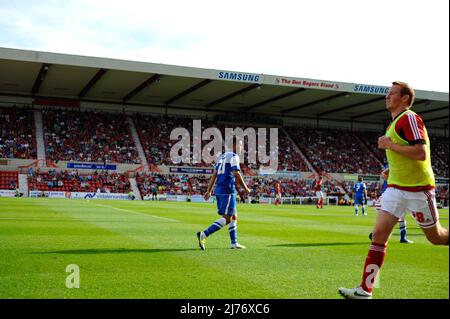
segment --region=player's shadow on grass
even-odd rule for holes
[[[149,253],[172,252],[177,252],[196,251],[200,251],[200,248],[177,249],[135,249],[118,248],[114,249],[87,249],[65,250],[55,251],[35,252],[31,254],[74,254],[78,255],[87,254],[100,254],[135,253]]]
[[[269,247],[291,247],[289,248],[296,247],[311,247],[330,246],[341,246],[360,245],[365,245],[370,244],[370,243],[369,239],[367,242],[363,242],[341,243],[302,243],[282,244],[274,245],[269,245]]]

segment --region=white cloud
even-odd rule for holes
[[[448,92],[448,61],[449,57],[448,42],[448,1],[432,0],[426,2],[417,0],[380,0],[376,2],[350,0],[294,1],[241,0],[215,1],[194,0],[190,1],[93,1],[82,0],[78,1],[40,1],[30,5],[19,1],[12,5],[0,5],[0,27],[7,29],[0,33],[0,46],[11,46],[30,49],[200,67],[233,70],[351,82],[389,85],[392,80],[409,81],[415,88]]]

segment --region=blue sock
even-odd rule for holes
[[[401,241],[405,241],[406,239],[406,235],[407,231],[406,226],[406,220],[400,220],[399,223],[400,231]]]
[[[223,217],[212,223],[205,231],[204,229],[204,233],[207,237],[215,232],[219,230],[225,225],[226,221],[224,217]]]
[[[238,221],[234,220],[233,221],[232,220],[228,226],[230,236],[231,244],[236,244],[237,242],[237,222]]]
[[[362,206],[362,213],[364,216],[365,212],[365,208],[366,207]]]
[[[355,205],[355,215],[358,215],[358,207],[359,206]]]

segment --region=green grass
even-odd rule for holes
[[[337,287],[351,287],[360,283],[363,266],[369,246],[368,235],[374,223],[376,213],[372,207],[368,209],[369,217],[353,216],[353,207],[329,207],[319,210],[312,206],[297,206],[239,205],[239,242],[247,246],[246,250],[231,250],[227,228],[209,237],[206,251],[199,250],[195,233],[208,227],[218,217],[214,204],[126,201],[31,199],[12,199],[0,198],[0,298],[271,298],[317,299],[338,298]],[[449,248],[429,244],[412,218],[407,216],[409,238],[415,241],[413,245],[398,244],[399,230],[395,229],[380,277],[380,288],[374,289],[374,298],[449,298]],[[66,266],[70,264],[77,264],[80,270],[80,289],[66,289]],[[441,223],[448,228],[448,210],[440,210]]]

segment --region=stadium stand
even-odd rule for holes
[[[5,190],[14,190],[19,187],[18,175],[18,171],[0,171],[0,189]]]
[[[97,172],[97,171],[91,174],[81,174],[76,170],[68,171],[66,170],[58,172],[55,170],[50,170],[47,172],[41,172],[38,170],[33,173],[28,175],[28,184],[29,190],[44,191],[86,192],[122,193],[128,193],[130,190],[130,184],[128,178],[125,174],[112,173],[108,173],[108,171]]]
[[[377,139],[383,133],[340,130],[302,128],[296,127],[287,127],[286,130],[317,171],[333,173],[379,174],[386,161],[385,152],[377,148]],[[136,124],[142,145],[143,145],[148,163],[159,165],[174,165],[170,159],[170,150],[175,141],[169,140],[170,132],[177,127],[187,128],[192,137],[192,119],[171,117],[160,117],[136,115],[132,118]],[[299,154],[294,150],[294,146],[282,130],[279,130],[279,171],[310,171],[307,165]],[[448,166],[443,158],[448,158],[448,141],[441,138],[432,138],[432,144],[435,156],[433,163],[437,176],[448,177]],[[202,120],[202,130],[211,127],[217,127],[225,137],[225,124],[219,124],[208,121]],[[259,161],[255,164],[246,162],[244,168],[256,170],[262,165]],[[207,163],[192,164],[188,166],[212,166]],[[191,146],[191,159],[192,157],[192,144]],[[204,140],[202,146],[206,144]],[[267,150],[271,149],[267,146]]]
[[[177,141],[170,141],[170,132],[177,127],[187,128],[192,139],[193,131],[192,119],[181,118],[134,115],[133,117],[147,160],[149,164],[163,165],[174,165],[170,159],[170,149]],[[279,132],[279,170],[290,171],[309,171],[308,167],[299,154],[294,149],[290,142],[281,130]],[[214,127],[219,129],[224,138],[226,124],[219,124],[206,120],[202,120],[202,131],[210,127]],[[257,159],[257,163],[251,163],[245,162],[245,166],[250,169],[257,170],[263,164]],[[212,164],[203,162],[194,164],[190,162],[189,166],[204,167],[210,167]],[[268,154],[271,147],[267,144],[266,149]],[[202,141],[203,148],[209,141]],[[192,157],[192,144],[191,146],[191,159]],[[182,163],[177,165],[184,165]]]
[[[206,191],[209,179],[210,178],[201,175],[189,176],[184,174],[180,175],[167,175],[142,172],[136,175],[136,180],[138,184],[140,192],[142,196],[151,195],[153,186],[156,186],[159,194],[182,195],[202,195]]]
[[[139,164],[140,160],[124,117],[119,114],[104,113],[89,111],[45,109],[43,115],[47,156],[56,162],[63,161]],[[297,146],[318,172],[366,174],[379,175],[385,159],[385,153],[376,147],[379,133],[342,130],[293,127],[286,127],[287,137],[283,130],[279,130],[279,171],[308,172],[308,165],[294,148]],[[125,174],[101,172],[90,174],[81,174],[77,171],[53,170],[46,172],[36,172],[28,176],[29,190],[50,191],[75,191],[124,193],[130,191],[130,182]],[[170,150],[175,141],[170,141],[170,132],[177,127],[187,128],[192,137],[193,130],[191,118],[158,116],[136,114],[132,116],[147,159],[150,165],[174,165],[170,158]],[[36,144],[34,131],[33,114],[29,109],[9,108],[0,108],[0,158],[36,159]],[[209,178],[204,176],[170,175],[140,172],[136,177],[138,188],[143,196],[151,194],[151,186],[156,185],[159,193],[178,195],[202,195],[206,189]],[[261,163],[255,164],[245,163],[241,165],[255,196],[273,197],[276,178],[253,176],[247,172],[251,170],[257,171]],[[435,176],[448,178],[448,140],[432,136],[431,141]],[[300,197],[315,196],[311,187],[312,181],[304,179],[281,178],[284,197]],[[351,195],[353,183],[326,180],[324,185],[327,196],[338,196]],[[1,172],[0,177],[0,189],[12,189],[18,188],[18,172]],[[236,127],[240,124],[215,123],[209,120],[202,120],[202,131],[209,127],[217,127],[224,137],[226,127]],[[368,193],[379,192],[381,185],[377,182],[367,183]],[[445,198],[447,189],[440,184],[436,190],[437,198]],[[187,166],[211,167],[211,164],[203,162]],[[206,145],[207,141],[203,141],[202,147]],[[270,150],[268,143],[265,149]]]
[[[449,176],[448,160],[449,156],[449,142],[447,138],[431,136],[430,141],[432,153],[432,162],[435,175],[438,176],[448,178]]]
[[[311,177],[323,172],[327,178],[324,186],[327,194],[351,194],[352,183],[343,182],[343,174],[372,175],[367,180],[377,179],[386,160],[384,151],[378,149],[377,141],[386,123],[385,98],[388,88],[374,85],[305,79],[286,79],[279,77],[252,75],[241,80],[239,73],[130,61],[114,60],[45,52],[0,48],[0,79],[2,83],[0,102],[0,165],[20,171],[19,180],[22,187],[26,169],[39,167],[43,171],[29,176],[30,189],[77,190],[123,191],[128,185],[127,172],[136,176],[137,186],[144,195],[156,181],[161,191],[177,194],[183,193],[199,194],[204,191],[208,177],[178,174],[188,172],[187,168],[171,170],[158,165],[173,166],[170,156],[171,147],[178,142],[170,140],[170,132],[177,127],[185,128],[193,136],[193,118],[202,118],[202,130],[216,126],[224,136],[225,127],[278,127],[278,168],[286,196],[310,196],[311,192]],[[440,184],[448,182],[448,158],[448,92],[418,91],[414,108],[430,125],[428,131],[441,137],[430,136],[433,168]],[[264,196],[271,196],[274,178],[258,175],[261,163],[242,162],[245,157],[241,159],[241,168],[249,182]],[[112,162],[116,163],[117,177],[110,173],[105,181],[101,176],[93,182],[82,170]],[[66,171],[68,166],[64,161],[91,162],[96,165],[79,166],[82,173]],[[212,168],[212,163],[178,164],[177,165]],[[364,132],[365,124],[380,132]],[[117,190],[109,184],[108,179],[122,188]],[[2,179],[2,186],[9,188],[9,180]],[[447,190],[438,187],[436,191],[443,196]],[[375,183],[369,186],[369,191],[378,189]],[[131,187],[136,191],[135,180],[131,178]],[[202,141],[203,148],[209,141]],[[267,141],[266,150],[271,150]],[[349,125],[356,130],[348,130]]]
[[[432,153],[432,163],[435,176],[449,178],[448,164],[447,162],[449,154],[449,144],[447,139],[440,137],[430,136],[430,141]],[[378,138],[384,133],[368,132],[357,132],[356,134],[360,139],[366,146],[375,157],[384,165],[387,163],[385,152],[377,148],[378,142]]]
[[[299,153],[295,151],[293,146],[284,133],[279,134],[279,170],[290,171],[297,171],[306,172],[310,170],[305,162],[299,154]]]
[[[284,130],[278,129],[278,171],[295,171],[306,172],[310,171],[307,165],[299,154],[283,131]],[[211,126],[216,126],[221,132],[223,137],[225,134],[225,127],[232,127],[241,126],[242,129],[246,129],[248,127],[246,125],[232,124],[220,124],[216,125],[211,122]],[[262,166],[267,166],[267,163],[262,163],[257,156],[256,160],[258,161],[255,163],[250,163],[246,160],[244,164],[250,169],[257,170]],[[265,128],[267,129],[266,133],[267,135],[266,152],[269,156],[270,149],[269,128]],[[257,135],[258,127],[254,127],[256,133]],[[247,159],[247,149],[245,149],[245,156]]]
[[[137,114],[135,114],[132,118],[134,122],[147,160],[149,164],[162,165],[175,165],[170,158],[170,149],[177,141],[170,140],[170,134],[172,130],[179,127],[182,128],[186,128],[192,136],[192,119],[171,117],[166,117]],[[210,164],[200,163],[190,163],[189,166],[194,166],[198,167],[205,166],[211,166]],[[202,121],[202,129],[208,126],[209,122],[206,121]],[[191,159],[192,157],[192,144],[191,146]],[[183,163],[178,164],[183,166]]]
[[[322,172],[345,173],[372,174],[379,174],[382,165],[351,131],[342,130],[299,128],[288,127],[286,130],[291,136],[317,171]]]
[[[36,141],[34,137],[33,114],[27,109],[12,107],[14,108],[0,108],[0,158],[32,159],[37,158]]]
[[[253,194],[257,194],[259,196],[274,197],[275,193],[275,185],[277,181],[281,181],[282,191],[282,195],[285,197],[302,197],[315,196],[315,191],[313,187],[313,180],[283,178],[279,179],[273,178],[268,178],[254,177],[247,180],[249,188],[253,190]],[[326,193],[330,196],[340,196],[345,194],[338,184],[334,181],[325,180],[323,184],[325,193]]]
[[[82,112],[71,110],[56,110],[45,109],[43,113],[47,157],[54,161],[72,161],[139,164],[140,160],[124,117],[119,114],[102,113],[90,111]],[[384,151],[377,149],[377,140],[381,133],[294,127],[286,127],[287,132],[317,171],[336,173],[378,174],[386,160]],[[174,165],[170,159],[170,150],[175,141],[170,141],[170,132],[175,128],[180,127],[187,128],[192,135],[192,119],[188,118],[166,117],[136,114],[133,117],[148,163],[155,165]],[[0,108],[0,158],[11,158],[32,159],[36,158],[36,143],[33,132],[33,116],[29,110],[16,108]],[[279,171],[309,171],[308,167],[300,155],[294,150],[294,146],[282,130],[279,130]],[[436,176],[449,178],[447,161],[449,145],[446,139],[431,136],[433,163]],[[225,124],[219,124],[206,120],[202,120],[202,130],[211,127],[218,127],[224,137]],[[245,163],[244,168],[257,170],[262,163],[255,164]],[[190,164],[190,166],[211,167],[209,163]],[[203,147],[209,141],[203,141]],[[267,144],[267,150],[271,149]]]
[[[156,186],[158,190],[158,194],[183,195],[202,195],[206,190],[209,180],[209,176],[199,175],[169,175],[150,173],[145,173],[141,172],[135,176],[142,196],[150,196],[152,191],[152,187]],[[259,177],[245,177],[247,183],[252,192],[251,196],[262,197],[274,197],[275,193],[275,185],[278,180],[281,181],[283,197],[300,197],[315,196],[315,192],[312,186],[313,180],[285,178],[274,178],[258,176]],[[341,196],[345,194],[341,187],[334,181],[325,180],[324,185],[324,190],[330,196]]]
[[[362,142],[369,151],[383,166],[387,164],[386,156],[385,151],[380,149],[377,147],[378,143],[378,138],[384,134],[384,132],[369,132],[363,131],[365,132],[355,132],[355,136]]]
[[[72,161],[139,164],[140,160],[130,133],[128,125],[123,116],[117,114],[101,113],[92,111],[82,112],[70,110],[64,111],[52,110],[48,109],[43,111],[44,125],[45,129],[44,134],[46,146],[46,154],[54,161]]]

